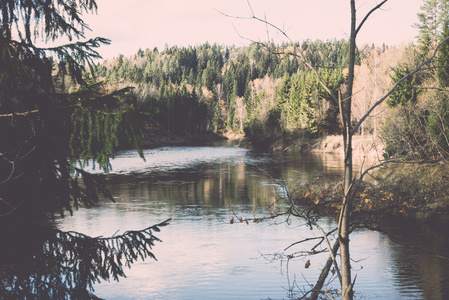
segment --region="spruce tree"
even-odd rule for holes
[[[72,212],[72,207],[80,204],[89,205],[98,199],[97,192],[111,198],[98,178],[91,176],[82,169],[89,162],[106,171],[110,168],[109,161],[118,145],[125,142],[139,149],[142,136],[140,118],[135,108],[135,102],[127,93],[129,89],[109,91],[100,83],[95,83],[94,79],[83,76],[87,66],[93,69],[93,65],[100,56],[95,49],[102,44],[108,44],[109,40],[102,38],[94,38],[83,42],[84,32],[88,27],[81,18],[82,14],[95,11],[97,7],[94,0],[76,0],[72,1],[0,1],[0,112],[0,219],[26,211],[34,213],[38,211],[58,210],[62,213],[66,210]],[[54,47],[39,47],[35,41],[55,42],[60,36],[76,42]],[[67,77],[74,81],[71,94],[66,91]],[[84,185],[78,184],[77,177],[83,178]]]
[[[46,225],[48,211],[58,210],[62,213],[82,204],[87,206],[98,200],[99,194],[112,199],[100,177],[86,172],[83,168],[88,162],[106,171],[110,168],[109,161],[118,145],[126,142],[140,149],[142,118],[135,109],[136,104],[128,89],[110,91],[93,79],[84,76],[86,66],[92,67],[99,55],[95,48],[110,41],[101,37],[54,47],[40,47],[35,44],[36,40],[52,41],[65,36],[71,41],[85,38],[83,32],[88,28],[81,18],[83,13],[95,11],[96,5],[94,0],[48,1],[29,1],[1,0],[0,5],[0,239],[0,296],[9,299],[99,299],[91,293],[93,284],[101,280],[117,279],[124,276],[123,266],[129,266],[139,258],[154,257],[151,249],[155,242],[160,240],[152,234],[169,223],[164,222],[139,231],[128,231],[121,235],[110,238],[93,238],[76,232],[62,232]],[[74,81],[68,93],[65,83],[68,78]]]
[[[418,13],[419,22],[414,25],[419,31],[418,38],[418,42],[420,45],[420,50],[422,55],[427,55],[430,50],[435,49],[438,38],[437,32],[439,23],[438,16],[439,6],[438,4],[439,0],[425,0],[423,5],[421,7],[422,12]]]
[[[438,53],[438,60],[437,58],[438,65],[438,72],[439,84],[443,87],[447,87],[449,84],[449,40],[440,46]],[[441,31],[439,34],[439,41],[443,41],[449,38],[449,0],[440,0],[440,7],[439,22],[441,25]]]

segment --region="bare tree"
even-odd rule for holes
[[[329,93],[332,98],[339,106],[342,125],[342,135],[344,146],[344,165],[343,196],[337,230],[338,244],[331,247],[328,242],[328,249],[331,254],[327,265],[327,272],[329,271],[330,265],[335,264],[335,258],[338,248],[340,248],[340,259],[341,276],[339,276],[341,284],[342,299],[353,299],[353,288],[354,282],[351,275],[350,241],[352,204],[364,175],[370,170],[389,162],[392,160],[384,161],[377,165],[371,167],[360,175],[356,180],[353,175],[352,137],[378,106],[382,104],[397,87],[405,80],[416,73],[435,58],[439,45],[437,46],[433,55],[400,80],[387,92],[380,98],[375,99],[366,110],[354,127],[351,123],[351,110],[353,97],[355,62],[356,62],[357,48],[356,40],[358,35],[365,24],[372,14],[381,9],[388,0],[381,1],[371,9],[360,20],[357,16],[356,0],[349,0],[351,21],[349,39],[350,46],[347,69],[347,81],[340,89],[337,95],[332,94],[329,88],[320,78],[317,68],[307,61],[300,47],[287,48],[288,54],[298,57],[304,64],[308,68],[314,72],[323,88]],[[273,28],[290,41],[294,46],[294,43],[283,29],[254,14],[249,1],[247,1],[251,12],[251,16],[243,18],[250,19],[263,23],[268,27]],[[310,224],[319,228],[319,225],[314,221],[310,221],[309,216],[307,212],[301,212],[292,202],[287,213],[307,219]],[[242,19],[242,17],[235,17],[222,13],[225,16]],[[315,288],[321,288],[319,281]],[[291,199],[290,194],[287,192],[287,199]],[[323,232],[323,236],[327,237],[328,234]],[[264,44],[270,50],[269,44]],[[447,41],[445,40],[440,45]]]
[[[350,47],[348,61],[348,69],[347,82],[338,95],[334,95],[321,79],[317,69],[310,63],[305,58],[301,50],[296,48],[293,54],[299,57],[307,67],[315,73],[320,83],[323,87],[332,97],[334,101],[338,103],[340,111],[342,126],[342,133],[344,148],[344,174],[343,203],[340,214],[338,225],[338,238],[340,247],[341,267],[341,281],[342,295],[343,299],[353,299],[353,283],[351,279],[351,270],[349,245],[351,204],[352,195],[351,191],[354,179],[353,174],[352,145],[353,128],[351,128],[351,108],[354,80],[354,69],[356,58],[356,42],[357,36],[363,26],[370,16],[384,5],[388,0],[382,1],[368,12],[358,25],[357,22],[357,12],[355,0],[350,0],[351,23],[350,27],[349,42]],[[264,18],[260,18],[255,16],[248,1],[252,14],[251,18],[255,20],[263,22],[269,26],[274,27],[292,42],[285,31],[270,23]]]
[[[358,121],[378,98],[378,96],[384,93],[386,88],[391,86],[391,76],[393,73],[393,67],[399,63],[405,46],[397,47],[391,47],[382,52],[379,47],[372,47],[366,46],[364,52],[366,56],[362,61],[360,66],[355,66],[355,75],[354,88],[355,92],[353,96],[352,107],[353,115],[352,119]],[[367,121],[361,127],[359,131],[363,139],[367,130],[372,135],[375,141],[379,135],[379,125],[385,117],[385,113],[386,105],[382,105],[381,107],[377,108]]]

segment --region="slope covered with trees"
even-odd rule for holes
[[[417,45],[410,45],[403,54],[401,62],[393,69],[392,84],[397,83],[402,77],[431,56],[436,54],[436,59],[422,71],[400,83],[399,87],[390,97],[387,104],[390,109],[383,132],[387,147],[386,154],[391,155],[399,153],[415,159],[433,160],[449,158],[449,134],[448,130],[449,120],[449,41],[449,1],[443,0],[425,0],[421,11],[418,15],[419,21],[415,26],[418,30]]]
[[[343,67],[348,56],[348,43],[344,41],[306,41],[300,44],[270,45],[269,49],[259,44],[254,44],[240,48],[205,44],[194,47],[171,47],[160,51],[156,49],[139,50],[135,56],[127,58],[120,56],[96,66],[96,72],[101,79],[114,86],[134,86],[138,108],[152,114],[154,122],[150,125],[155,129],[176,132],[211,131],[222,133],[226,131],[237,133],[246,132],[247,136],[254,137],[263,132],[264,136],[277,135],[300,131],[308,135],[322,135],[336,132],[338,109],[330,100],[312,72],[308,70],[295,54],[300,47],[307,57],[318,69],[323,80],[333,89],[337,89],[345,80]]]

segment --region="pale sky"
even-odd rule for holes
[[[90,25],[92,32],[86,33],[88,37],[99,36],[111,39],[113,44],[101,48],[100,52],[105,59],[122,54],[129,56],[135,54],[139,48],[144,49],[157,47],[162,51],[165,45],[192,46],[202,44],[207,41],[212,44],[244,46],[250,43],[239,35],[251,40],[268,41],[266,26],[258,21],[231,18],[222,15],[218,11],[234,16],[247,17],[251,16],[251,11],[246,0],[97,0],[98,8],[97,14],[87,15],[83,18]],[[307,39],[316,40],[339,39],[348,38],[350,13],[348,0],[251,0],[251,6],[256,16],[266,19],[277,26],[284,29],[293,41],[302,41]],[[359,34],[357,44],[369,43],[395,45],[412,41],[418,32],[411,26],[417,22],[417,15],[424,0],[389,0],[382,9],[374,13]],[[365,14],[381,0],[357,0],[359,22]],[[274,30],[270,30],[269,38],[277,44],[287,40],[279,36]]]

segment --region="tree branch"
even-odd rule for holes
[[[337,275],[339,279],[340,285],[342,285],[342,277],[333,251],[333,247],[331,246],[328,238],[323,229],[317,224],[314,225],[321,231],[324,238],[326,242],[330,255],[331,259],[332,258],[335,269],[337,273]]]
[[[380,99],[372,105],[365,115],[363,115],[361,119],[358,122],[352,129],[350,134],[351,136],[355,134],[359,128],[366,118],[370,115],[373,110],[387,99],[396,89],[403,81],[417,73],[417,72],[421,70],[421,68],[431,62],[436,57],[438,50],[445,42],[449,41],[449,37],[448,37],[437,46],[432,56],[422,63],[415,69],[403,77],[389,90],[387,94],[386,94]]]
[[[355,35],[356,37],[358,33],[363,26],[364,24],[372,13],[373,13],[378,9],[389,0],[384,0],[379,4],[368,12],[360,23],[355,31]]]

